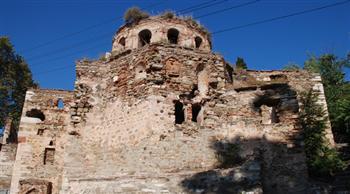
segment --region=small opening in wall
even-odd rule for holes
[[[45,120],[45,116],[42,111],[41,111],[37,109],[31,109],[31,110],[26,112],[26,116],[28,117],[37,118],[41,120],[42,121],[43,121]]]
[[[279,123],[279,119],[277,111],[277,109],[274,105],[274,107],[272,107],[271,112],[271,123]]]
[[[280,99],[275,99],[268,97],[264,96],[266,97],[261,97],[259,98],[253,103],[255,107],[256,108],[254,109],[259,111],[261,116],[262,116],[262,123],[264,124],[279,123],[280,121],[278,112],[279,110]]]
[[[49,164],[54,164],[54,160],[55,150],[54,148],[45,148],[44,157],[44,165]]]
[[[202,38],[201,38],[197,36],[196,38],[195,36],[195,44],[196,48],[199,48],[201,46],[202,42]]]
[[[147,75],[146,68],[144,63],[140,62],[139,65],[138,63],[135,69],[135,79],[143,79],[147,77]]]
[[[40,192],[35,188],[31,188],[26,192],[24,193],[27,194],[35,194]]]
[[[124,48],[126,43],[126,38],[124,37],[123,37],[119,40],[119,44],[123,46]]]
[[[37,135],[42,136],[44,133],[44,129],[38,129],[37,134]]]
[[[197,103],[195,104],[193,104],[192,107],[192,120],[193,122],[197,122],[197,120],[199,113],[201,109],[201,105]]]
[[[152,35],[151,31],[147,29],[144,30],[143,29],[140,33],[139,31],[139,47],[145,46],[146,44],[150,44],[150,42]]]
[[[64,107],[64,103],[62,99],[59,99],[57,103],[57,107],[60,109],[63,109]]]
[[[172,28],[168,30],[167,34],[168,40],[170,44],[177,44],[178,42],[179,31],[176,29]]]
[[[185,118],[184,109],[183,104],[179,101],[175,101],[175,124],[182,124],[184,122]]]
[[[0,152],[2,149],[2,143],[0,143]]]
[[[50,146],[53,146],[54,144],[53,140],[52,142],[51,140],[49,143]]]
[[[51,98],[48,102],[48,106],[50,107],[54,107],[54,104],[52,99]]]

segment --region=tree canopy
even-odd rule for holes
[[[239,57],[237,57],[236,64],[236,68],[239,69],[247,69],[247,65],[244,60],[243,58]]]
[[[328,107],[330,119],[331,121],[333,132],[337,138],[341,138],[345,136],[343,135],[350,137],[350,96],[350,84],[345,78],[344,68],[350,67],[350,54],[344,59],[338,59],[335,55],[331,54],[325,54],[317,58],[318,57],[313,56],[304,63],[304,69],[305,69],[311,72],[315,72],[321,75]]]
[[[25,96],[25,93],[28,88],[37,86],[37,84],[33,81],[31,72],[27,64],[21,56],[15,53],[13,46],[10,41],[8,37],[0,37],[0,78],[1,76],[0,85],[0,129],[4,126],[7,119],[12,119],[15,128],[18,127]]]

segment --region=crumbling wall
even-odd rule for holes
[[[304,193],[308,184],[302,133],[298,120],[299,103],[298,99],[301,92],[313,87],[319,83],[315,76],[305,72],[293,72],[271,71],[267,72],[249,71],[243,76],[238,75],[228,68],[222,57],[213,54],[209,55],[196,50],[186,49],[172,45],[153,44],[141,48],[112,56],[105,61],[77,63],[76,97],[71,109],[72,124],[69,130],[71,135],[66,146],[64,179],[62,193],[75,193],[90,192],[94,193],[133,192],[168,192],[172,193],[187,192],[214,192],[218,193],[252,191],[256,193],[283,193],[287,192]]]
[[[11,182],[13,165],[15,160],[17,144],[14,143],[9,141],[9,138],[11,130],[12,124],[12,120],[8,119],[6,122],[4,130],[3,136],[0,137],[0,193],[4,193],[9,192]]]
[[[72,101],[72,92],[59,90],[34,89],[27,91],[18,134],[18,146],[11,184],[11,193],[28,193],[32,192],[47,193],[57,193],[61,184],[61,179],[63,167],[63,148],[65,140],[64,136],[66,132],[66,127],[69,122],[69,108],[68,104]]]
[[[0,144],[0,193],[2,192],[9,191],[10,189],[12,173],[13,165],[15,160],[17,144]]]

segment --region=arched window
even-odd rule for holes
[[[196,48],[199,48],[201,46],[202,42],[202,38],[201,38],[197,36],[196,38],[195,36],[195,44]]]
[[[121,44],[124,48],[126,43],[126,38],[125,37],[121,37],[123,38],[120,38],[119,42],[120,46]]]
[[[172,28],[168,30],[167,34],[168,40],[170,44],[177,44],[178,42],[179,31],[176,29]]]
[[[147,44],[149,44],[151,39],[152,35],[151,31],[147,29],[140,31],[139,34],[139,47],[141,47]]]
[[[64,107],[64,103],[62,99],[59,99],[57,103],[57,107],[60,109],[63,109]]]
[[[26,116],[29,117],[37,118],[41,120],[42,121],[46,120],[45,119],[45,116],[42,111],[41,111],[37,109],[31,109],[31,110],[26,112]]]

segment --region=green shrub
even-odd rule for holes
[[[165,19],[171,19],[176,17],[176,14],[174,12],[170,11],[165,11],[165,12],[161,14],[161,17]]]
[[[148,13],[141,10],[137,7],[131,7],[125,12],[124,16],[124,20],[127,24],[131,24],[137,22],[138,22],[143,19],[148,18],[150,15]]]
[[[325,136],[325,132],[327,120],[325,116],[325,112],[321,105],[317,104],[318,96],[311,90],[301,95],[301,101],[302,105],[300,113],[300,122],[303,129],[304,138],[305,144],[305,151],[310,175],[317,177],[325,177],[334,175],[335,172],[342,170],[346,167],[345,163],[341,159],[339,155],[335,149],[330,147]]]

